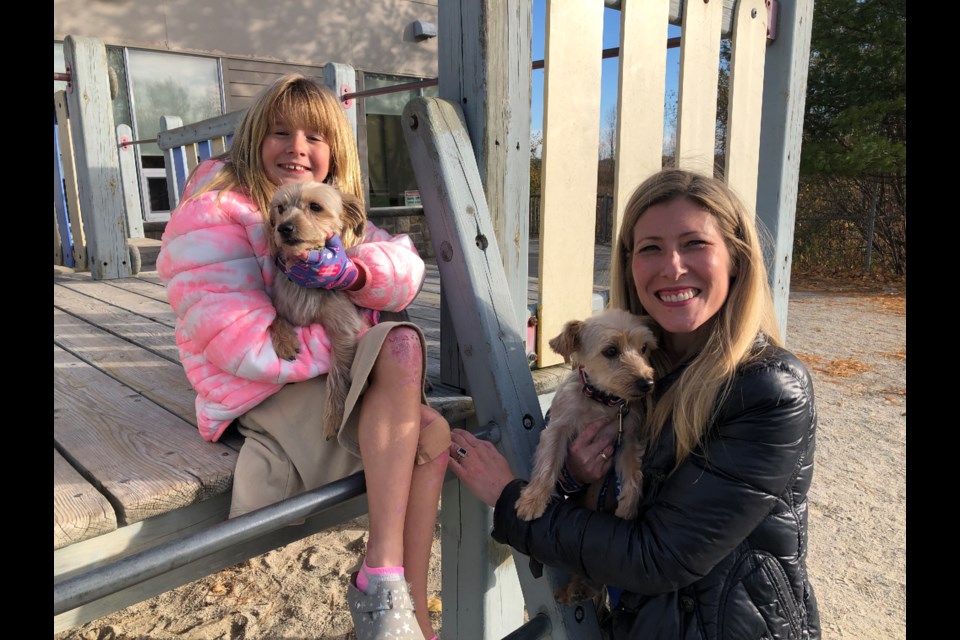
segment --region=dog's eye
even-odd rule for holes
[[[285,211],[286,207],[284,205],[280,204],[278,205],[277,206],[277,210],[278,214],[283,215]]]
[[[313,202],[311,202],[309,206],[310,210],[314,212],[318,212],[322,211],[322,208],[320,204]]]
[[[614,358],[618,356],[620,352],[618,348],[614,346],[609,346],[602,350],[601,354],[608,358]]]
[[[648,350],[648,346],[645,344],[641,346],[640,351],[641,355],[645,355],[646,354]]]

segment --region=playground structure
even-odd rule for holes
[[[662,165],[667,25],[681,26],[681,55],[676,152],[678,166],[713,173],[720,39],[729,37],[732,47],[726,165],[722,170],[728,182],[755,210],[772,237],[768,267],[781,329],[785,329],[812,1],[672,0],[595,2],[548,2],[544,70],[544,122],[536,365],[545,368],[559,363],[544,343],[570,318],[592,314],[592,242],[596,193],[596,173],[582,170],[583,158],[596,158],[599,145],[601,37],[604,5],[615,6],[622,12],[614,206],[616,227],[631,189]],[[518,474],[526,476],[543,421],[526,354],[529,169],[530,5],[525,2],[439,2],[439,98],[416,98],[404,109],[404,128],[443,284],[441,307],[442,382],[463,389],[474,401],[473,427],[499,445]],[[67,38],[65,44],[71,87],[65,94],[74,169],[54,167],[57,187],[75,173],[77,207],[58,213],[55,187],[55,259],[69,254],[96,279],[123,279],[137,273],[130,242],[143,236],[123,160],[124,139],[111,125],[109,78],[101,44],[89,38]],[[547,567],[542,578],[533,577],[524,559],[489,543],[490,512],[451,480],[444,485],[441,514],[445,635],[462,638],[543,637],[593,637],[597,622],[592,608],[557,606],[551,594],[567,577]],[[175,203],[187,171],[200,160],[225,148],[237,114],[185,126],[172,117],[165,119],[158,142],[167,152],[168,185]],[[110,593],[110,564],[55,583],[55,616],[89,602],[81,593],[89,584]],[[325,69],[329,84],[341,91],[353,70],[333,63]],[[282,517],[257,522],[264,529],[284,527]],[[182,546],[189,546],[201,532],[183,535]],[[175,548],[164,559],[176,562]],[[71,235],[61,223],[69,218]]]

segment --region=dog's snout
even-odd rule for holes
[[[287,238],[294,232],[295,228],[293,224],[289,222],[285,222],[277,226],[277,230],[283,237]]]
[[[649,378],[640,378],[635,381],[635,386],[637,390],[640,394],[645,394],[652,390],[654,386],[654,381]]]

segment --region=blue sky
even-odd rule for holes
[[[602,61],[601,96],[601,129],[607,126],[608,114],[617,107],[618,58],[609,58]],[[532,9],[532,60],[543,60],[544,56],[546,0],[533,0]],[[531,132],[542,131],[543,103],[543,84],[544,70],[538,69],[532,71],[531,121]],[[605,7],[604,12],[603,49],[618,47],[620,11]],[[667,51],[666,88],[667,95],[676,95],[679,70],[679,47]],[[670,26],[668,36],[679,36],[679,28]]]

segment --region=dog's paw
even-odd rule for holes
[[[515,504],[518,516],[525,521],[532,521],[542,516],[546,508],[547,501],[540,499],[539,496],[525,489],[521,494]]]

